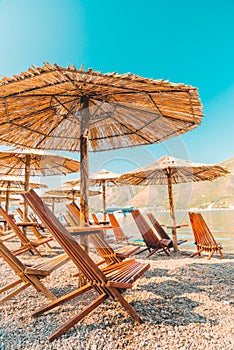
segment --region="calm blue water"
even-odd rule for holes
[[[219,210],[215,211],[201,211],[204,218],[215,238],[218,243],[222,243],[223,248],[223,252],[234,253],[234,210]],[[181,250],[195,251],[194,238],[191,228],[189,218],[187,212],[176,212],[176,220],[177,224],[185,223],[190,225],[187,227],[177,230],[178,240],[183,238],[189,240],[181,246]],[[126,234],[133,237],[131,238],[134,239],[141,238],[137,227],[133,221],[131,214],[127,214],[124,218],[124,215],[118,212],[116,216],[120,224]],[[155,212],[151,211],[156,217],[161,224],[170,225],[169,213],[165,212]],[[166,231],[170,234],[170,230]]]

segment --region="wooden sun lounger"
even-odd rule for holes
[[[108,265],[118,263],[122,261],[135,253],[141,247],[137,246],[127,245],[114,250],[112,248],[105,239],[104,237],[104,233],[99,233],[101,234],[93,234],[89,235],[89,239],[92,243],[96,250],[100,255],[103,259],[103,260],[97,263],[98,266],[103,264],[104,262]]]
[[[63,248],[82,274],[87,278],[88,283],[84,286],[36,310],[33,314],[34,317],[40,315],[45,312],[90,290],[93,289],[99,294],[98,298],[94,301],[86,308],[63,325],[48,338],[51,341],[57,338],[69,330],[73,326],[106,300],[110,297],[119,301],[133,319],[140,325],[141,319],[129,303],[123,298],[122,293],[127,289],[132,288],[132,283],[142,275],[151,266],[148,264],[143,264],[132,259],[126,260],[117,264],[107,266],[101,270],[98,267],[86,252],[65,228],[49,209],[45,205],[34,191],[31,190],[23,195],[25,199],[38,216],[45,226]]]
[[[51,274],[55,270],[60,267],[64,264],[69,260],[67,254],[63,254],[50,259],[42,263],[34,265],[29,267],[24,264],[5,246],[3,242],[0,242],[0,255],[5,261],[13,270],[16,275],[17,275],[18,279],[12,283],[9,284],[0,289],[0,294],[13,290],[0,300],[0,304],[4,304],[3,303],[27,288],[33,286],[36,290],[44,293],[46,297],[52,300],[56,299],[53,293],[45,287],[45,286],[40,280]],[[19,288],[15,289],[16,285]]]
[[[100,221],[95,213],[91,213],[91,215],[93,219],[95,225],[109,225],[109,222],[107,221]]]
[[[134,210],[132,210],[131,213],[139,230],[146,245],[146,248],[143,249],[139,252],[136,253],[139,254],[147,250],[149,251],[148,257],[156,253],[157,252],[164,251],[170,257],[169,246],[171,244],[171,240],[165,239],[159,239],[156,234],[145,219],[138,209]]]
[[[172,248],[173,246],[173,242],[170,238],[170,237],[164,229],[160,224],[152,213],[148,213],[145,215],[147,215],[153,226],[158,233],[161,239],[166,239],[171,240],[171,242],[168,246],[168,248]],[[186,240],[177,240],[177,244],[180,245],[188,241]],[[188,225],[179,225],[175,227],[178,228],[180,228]]]
[[[4,209],[0,206],[0,215],[3,217],[19,239],[23,246],[13,251],[14,254],[17,255],[21,254],[27,251],[35,252],[38,256],[42,257],[41,253],[38,251],[37,247],[43,244],[45,244],[53,239],[52,237],[48,237],[39,239],[32,241],[30,241],[20,228],[17,225],[13,219],[6,213]]]
[[[40,232],[36,226],[29,226],[29,228],[35,236],[36,238],[40,240],[41,239],[45,238]],[[22,208],[18,208],[16,209],[22,220],[24,217],[24,215],[22,210],[20,209]],[[52,248],[48,242],[45,243],[51,250]],[[32,220],[27,217],[25,219],[30,222]]]
[[[200,255],[202,251],[209,252],[208,260],[210,260],[215,252],[218,252],[224,260],[224,256],[222,252],[222,247],[216,241],[213,235],[210,230],[201,214],[202,213],[189,212],[189,216],[192,228],[194,234],[195,242],[197,248],[197,252],[194,253],[190,256],[193,257],[197,255]]]
[[[117,243],[120,243],[125,241],[129,244],[128,238],[127,238],[119,224],[119,223],[116,218],[114,214],[112,213],[110,213],[108,214],[110,222],[113,228],[113,230]]]

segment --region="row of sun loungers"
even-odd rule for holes
[[[51,302],[33,312],[34,318],[45,312],[93,289],[100,295],[84,310],[63,325],[48,338],[50,342],[63,334],[102,303],[110,297],[118,301],[138,324],[142,321],[140,317],[122,295],[124,291],[132,287],[133,283],[149,269],[150,265],[146,263],[142,263],[129,257],[134,254],[140,254],[148,249],[148,257],[161,251],[170,257],[170,249],[174,246],[167,233],[152,214],[147,215],[154,228],[151,227],[139,210],[133,210],[131,213],[145,243],[145,248],[130,244],[114,215],[110,213],[109,218],[115,234],[117,243],[126,241],[126,245],[114,250],[105,239],[105,235],[100,227],[100,234],[89,234],[90,241],[102,259],[95,263],[88,254],[42,201],[33,190],[23,194],[25,200],[40,220],[43,226],[49,232],[50,236],[44,237],[36,225],[30,227],[36,239],[31,242],[25,234],[11,217],[0,207],[0,213],[21,243],[21,247],[12,252],[5,244],[4,238],[0,238],[0,254],[5,261],[10,266],[17,276],[17,280],[0,289],[0,294],[6,294],[0,301],[0,305],[27,288],[32,286],[38,291],[42,292]],[[88,283],[61,297],[57,298],[44,284],[42,280],[71,259],[78,269],[77,273],[83,275]],[[220,247],[217,243],[201,215],[197,213],[189,213],[190,220],[194,234],[197,251],[192,256],[200,255],[202,251],[209,252],[209,260],[216,251],[224,258]],[[27,266],[16,256],[27,251],[32,251],[40,257],[42,256],[38,249],[40,245],[48,245],[53,238],[58,242],[65,252],[42,263]],[[69,211],[76,225],[79,221],[79,207],[69,204]],[[23,211],[17,210],[21,217]],[[181,240],[179,244],[186,242]]]

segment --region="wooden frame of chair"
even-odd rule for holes
[[[3,303],[27,288],[33,286],[36,290],[44,293],[46,297],[52,300],[56,299],[55,295],[41,282],[41,279],[46,277],[52,273],[55,270],[60,267],[64,264],[69,260],[67,254],[62,254],[53,258],[49,259],[42,263],[34,265],[29,267],[24,264],[5,246],[3,242],[0,242],[0,255],[5,261],[12,269],[19,279],[7,285],[0,289],[0,294],[4,293],[8,291],[13,290],[0,300],[0,304],[4,304]],[[16,286],[20,286],[16,289],[15,288]]]
[[[155,232],[148,223],[145,219],[144,217],[138,209],[136,209],[131,211],[131,213],[136,224],[139,230],[146,245],[146,248],[143,249],[139,252],[136,253],[139,254],[147,250],[150,252],[147,256],[148,258],[157,252],[164,251],[166,255],[170,256],[169,247],[171,240],[163,239],[159,240]]]
[[[32,241],[31,242],[19,227],[18,227],[12,218],[8,215],[4,209],[0,206],[0,215],[5,219],[8,224],[12,229],[21,242],[23,246],[13,251],[14,254],[17,255],[21,254],[27,251],[30,251],[35,253],[40,257],[42,257],[41,253],[38,251],[37,247],[50,241],[54,239],[52,237],[48,237]]]
[[[127,238],[122,229],[114,214],[112,213],[108,213],[108,215],[111,225],[113,228],[113,230],[117,243],[120,243],[125,241],[129,244],[128,238]]]
[[[191,224],[192,229],[194,234],[195,242],[197,248],[197,252],[194,253],[190,256],[193,257],[197,255],[201,255],[201,251],[209,252],[208,260],[210,260],[215,252],[219,253],[223,259],[225,258],[222,252],[222,248],[216,241],[214,237],[206,223],[201,213],[195,212],[189,212],[189,216]]]
[[[168,246],[168,248],[172,248],[173,246],[173,242],[170,237],[152,213],[146,213],[147,216],[151,222],[154,228],[158,233],[161,239],[164,239],[171,240],[171,242]],[[177,240],[177,244],[180,245],[188,241],[186,240]],[[182,225],[177,225],[179,226],[175,226],[178,228],[182,227]]]
[[[33,226],[29,226],[29,228],[35,236],[36,238],[40,240],[41,239],[45,238],[39,231],[37,227],[32,225]],[[22,220],[24,217],[24,216],[23,212],[21,208],[18,208],[16,209]],[[26,217],[25,220],[29,222],[31,221],[31,218]],[[52,248],[48,242],[45,243],[51,250]]]
[[[100,296],[81,312],[63,325],[48,338],[50,342],[63,334],[102,303],[109,297],[118,300],[131,317],[140,325],[141,319],[133,308],[124,298],[122,294],[125,290],[132,287],[132,283],[142,275],[151,266],[148,264],[143,264],[132,259],[126,260],[117,264],[110,265],[105,267],[101,270],[98,267],[86,252],[65,228],[61,223],[33,190],[23,194],[26,201],[36,213],[45,226],[63,248],[82,274],[87,278],[88,282],[86,285],[36,310],[33,314],[34,317],[40,315],[45,312],[90,290],[94,289]]]

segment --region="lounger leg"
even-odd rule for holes
[[[13,297],[14,296],[18,294],[22,291],[30,286],[30,283],[25,283],[25,284],[21,286],[17,289],[9,294],[5,297],[0,300],[0,305],[1,305],[6,301]]]
[[[41,282],[40,281],[37,277],[32,275],[31,276],[27,275],[28,279],[30,280],[32,285],[34,286],[36,290],[43,292],[46,297],[51,300],[55,300],[56,298],[56,296]]]
[[[142,322],[141,318],[139,316],[136,312],[132,307],[124,298],[117,290],[118,289],[111,289],[111,290],[112,293],[115,297],[126,310],[131,317],[135,320],[137,324],[141,324]]]
[[[191,257],[195,257],[196,255],[200,255],[200,253],[204,250],[202,249],[199,250],[191,255],[189,256]]]
[[[65,333],[72,327],[87,315],[102,303],[110,296],[107,294],[102,294],[93,302],[78,315],[73,318],[67,322],[48,337],[48,340],[51,342],[60,336]]]
[[[208,257],[208,260],[210,260],[214,254],[215,253],[215,249],[214,251],[213,249]]]
[[[224,258],[225,260],[224,254],[223,254],[221,249],[219,248],[218,250],[223,260]]]
[[[39,308],[32,313],[32,316],[35,317],[39,316],[45,312],[46,312],[61,304],[62,304],[80,295],[91,289],[93,287],[90,285],[86,285],[76,290],[71,292],[65,295],[60,297],[53,301]]]

